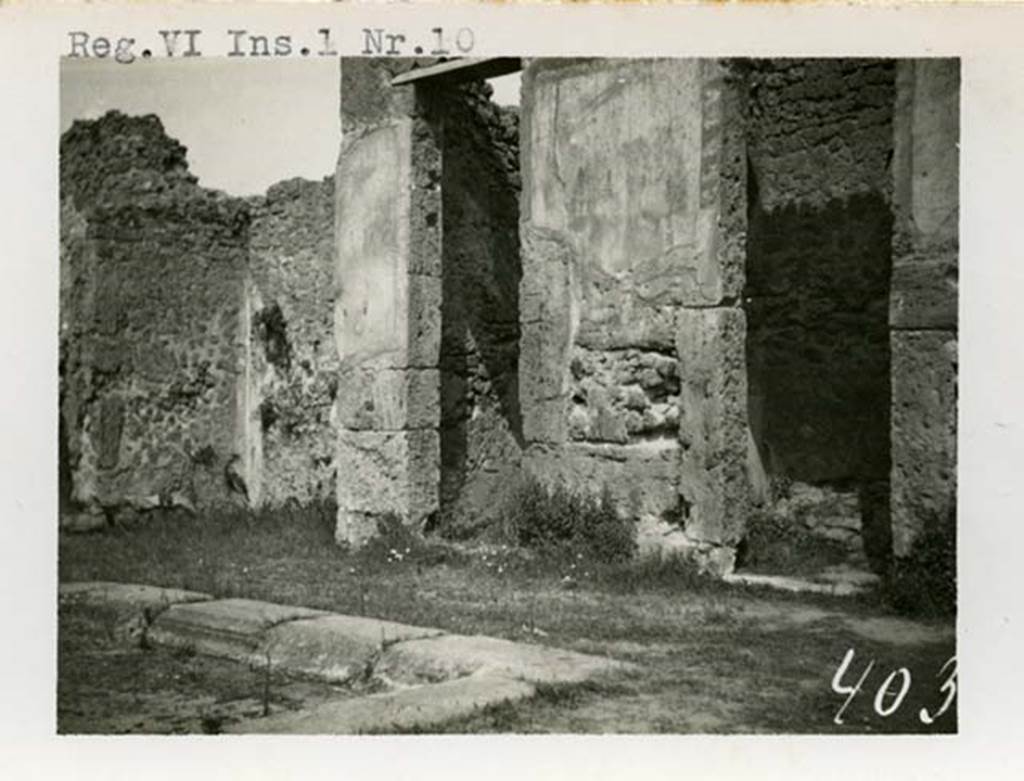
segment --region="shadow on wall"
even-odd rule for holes
[[[441,518],[444,528],[485,523],[509,466],[517,464],[523,436],[518,391],[520,278],[518,112],[499,107],[490,102],[488,85],[472,84],[437,95],[444,122],[444,161],[442,177],[442,230],[441,423]]]
[[[759,454],[772,484],[772,499],[784,497],[790,484],[798,482],[858,494],[865,549],[869,559],[888,555],[891,537],[886,509],[890,463],[890,357],[888,318],[893,213],[881,193],[873,192],[830,200],[821,206],[787,205],[766,213],[761,204],[753,165],[748,172],[748,214],[747,277],[744,299],[748,321],[747,353],[750,425]]]

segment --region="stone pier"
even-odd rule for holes
[[[898,557],[909,553],[914,541],[929,524],[949,522],[956,514],[956,447],[959,134],[959,62],[948,60],[904,60],[898,64],[894,132],[893,183],[893,264],[889,319],[892,357],[892,415],[891,420],[893,549]]]
[[[341,106],[343,139],[336,177],[337,272],[335,278],[335,337],[340,363],[336,417],[338,443],[337,454],[338,541],[358,544],[376,532],[378,520],[389,515],[417,528],[439,508],[440,456],[439,433],[439,362],[441,327],[441,142],[439,126],[414,87],[390,87],[392,77],[411,65],[406,61],[347,59],[342,62]]]

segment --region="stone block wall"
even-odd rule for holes
[[[536,60],[527,65],[523,85],[523,167],[520,392],[528,464],[536,473],[598,491],[607,486],[624,510],[640,520],[652,545],[684,533],[690,544],[714,547],[736,544],[749,498],[745,374],[742,357],[746,318],[738,300],[743,281],[745,220],[744,90],[722,63],[692,60]]]
[[[958,302],[959,105],[960,79],[958,60],[939,59],[901,61],[898,66],[894,130],[895,146],[892,170],[895,220],[892,242],[893,266],[889,318],[892,359],[892,525],[895,555],[906,556],[926,526],[956,521],[956,430]]]
[[[415,529],[442,529],[452,534],[467,533],[488,522],[519,463],[521,428],[518,399],[520,254],[518,228],[518,125],[516,114],[491,104],[485,84],[390,86],[394,76],[431,61],[343,59],[341,84],[342,142],[337,175],[336,339],[340,363],[338,395],[338,539],[357,544],[375,532],[378,520],[392,514]]]
[[[409,60],[341,59],[342,143],[336,176],[335,342],[339,360],[337,418],[338,510],[337,539],[357,545],[375,533],[378,520],[389,514],[420,530],[439,510],[440,454],[441,229],[441,139],[438,119],[427,101],[418,98],[413,87],[391,88],[391,78],[414,64]]]
[[[248,305],[251,328],[249,353],[252,390],[258,400],[257,458],[262,462],[260,484],[250,487],[262,504],[277,505],[289,500],[304,502],[335,499],[335,441],[331,416],[337,392],[338,359],[333,336],[334,214],[334,183],[331,177],[319,182],[295,179],[273,185],[264,197],[250,199],[251,221],[249,233],[250,263]]]

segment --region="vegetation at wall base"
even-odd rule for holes
[[[444,543],[426,538],[404,523],[397,514],[389,514],[380,518],[377,523],[377,532],[354,555],[358,562],[365,567],[371,567],[382,564],[404,563],[427,567],[458,563],[461,557],[457,549]]]
[[[908,556],[895,559],[883,587],[883,602],[895,611],[904,615],[929,618],[955,616],[957,611],[957,581],[956,520],[955,511],[951,510],[944,522],[934,518],[927,522],[922,533],[914,543]]]
[[[500,524],[507,539],[525,548],[563,557],[581,556],[600,563],[620,563],[632,560],[636,551],[636,528],[632,521],[619,515],[609,490],[605,488],[599,497],[573,491],[560,482],[548,485],[531,476],[524,476],[510,493],[502,510]]]

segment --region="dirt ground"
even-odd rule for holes
[[[656,641],[580,638],[560,644],[574,650],[632,661],[640,671],[575,686],[541,687],[538,696],[527,702],[494,707],[430,730],[438,732],[565,733],[862,733],[955,732],[955,703],[930,726],[920,720],[921,707],[936,714],[946,697],[940,670],[952,654],[952,637],[946,630],[897,619],[848,617],[812,606],[754,600],[727,608],[719,601],[689,608],[684,630]],[[216,733],[230,723],[285,709],[299,709],[354,693],[343,688],[285,679],[241,664],[178,651],[141,647],[133,639],[112,635],[109,624],[83,606],[61,609],[57,729],[62,733]],[[835,673],[848,649],[854,649],[854,658],[839,686],[854,686],[873,659],[872,669],[837,725],[834,718],[847,697],[831,690]],[[875,699],[887,675],[906,666],[910,680],[906,696],[894,707],[903,676],[896,676],[880,702]],[[674,616],[650,599],[635,614],[672,621]],[[520,634],[542,640],[545,630],[535,627]],[[577,605],[588,596],[573,595]]]
[[[280,711],[307,707],[332,698],[352,696],[347,689],[283,678],[279,675],[228,661],[170,649],[141,647],[133,638],[113,634],[110,622],[96,611],[80,605],[60,610],[58,666],[57,718],[59,734],[142,734],[219,733],[226,724]]]
[[[709,582],[664,567],[597,572],[585,562],[528,567],[514,550],[496,549],[442,556],[429,549],[416,556],[385,548],[376,559],[336,547],[327,520],[275,517],[244,524],[176,520],[102,534],[62,536],[59,561],[61,581],[106,580],[192,589],[222,597],[243,597],[434,627],[458,634],[481,634],[605,655],[635,663],[639,672],[594,684],[542,687],[533,700],[494,708],[436,729],[449,732],[888,733],[956,732],[955,633],[952,619],[908,620],[872,600],[796,595]],[[226,720],[262,710],[261,682],[257,673],[211,660],[179,659],[160,650],[130,652],[104,644],[61,614],[60,714],[62,731],[138,729],[201,731],[207,710]],[[280,686],[274,689],[270,707],[301,707],[324,694]],[[861,679],[862,683],[836,724],[837,714]],[[166,692],[156,705],[145,699],[154,692]],[[837,671],[852,652],[847,668],[837,679]]]

